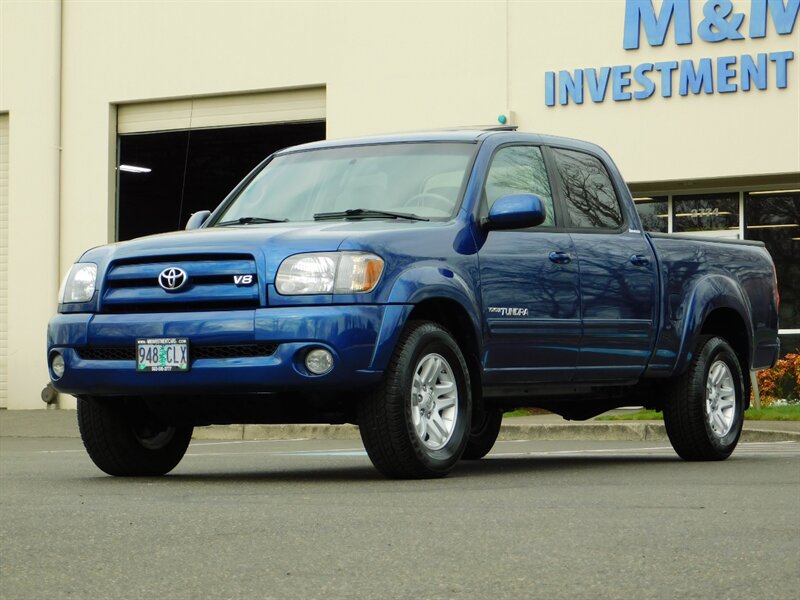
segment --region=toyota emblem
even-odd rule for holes
[[[175,267],[165,268],[159,275],[158,278],[159,285],[166,291],[176,291],[182,288],[188,280],[187,274],[183,269]]]

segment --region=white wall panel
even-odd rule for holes
[[[325,118],[325,87],[235,95],[231,95],[120,105],[117,112],[117,132],[121,134],[200,128],[320,120]]]
[[[8,114],[0,114],[0,408],[7,408],[8,402],[8,273],[8,182],[9,118]]]

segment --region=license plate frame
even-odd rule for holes
[[[164,372],[186,372],[190,370],[189,338],[141,338],[136,340],[136,371],[141,373]]]

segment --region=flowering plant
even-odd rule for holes
[[[762,406],[768,406],[779,400],[785,400],[791,403],[800,402],[800,354],[789,353],[780,359],[772,369],[762,370],[757,373],[758,384]]]

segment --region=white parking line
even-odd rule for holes
[[[262,443],[293,442],[308,441],[309,438],[291,438],[289,439],[275,439],[253,440],[242,440],[220,441],[210,441],[202,442],[194,441],[191,443],[191,447],[207,446],[228,445],[243,444]]]
[[[296,439],[298,440],[245,440],[193,443],[185,456],[197,457],[210,456],[259,455],[268,454],[282,456],[311,457],[366,457],[368,453],[362,448],[349,448],[326,450],[292,450],[234,451],[223,452],[203,451],[192,452],[191,449],[209,448],[232,445],[295,442],[308,440]],[[608,448],[518,452],[491,452],[486,458],[529,457],[599,455],[620,454],[625,455],[648,454],[669,454],[675,452],[670,445],[628,448]],[[735,456],[771,453],[772,454],[800,455],[800,443],[793,441],[782,441],[778,442],[755,442],[739,443],[734,453]],[[86,453],[85,449],[45,450],[36,451],[37,454]],[[513,440],[517,442],[526,440]]]
[[[673,452],[672,448],[668,446],[662,446],[658,447],[634,448],[623,449],[619,448],[599,449],[566,450],[552,451],[511,452],[501,453],[492,452],[486,458],[498,457],[531,456],[581,455],[592,454],[636,454],[646,452],[664,452],[666,451]]]
[[[305,456],[318,457],[322,456],[341,457],[367,457],[367,452],[362,449],[353,449],[351,450],[341,450],[319,451],[307,451],[285,452],[278,452],[273,454],[284,456]]]

